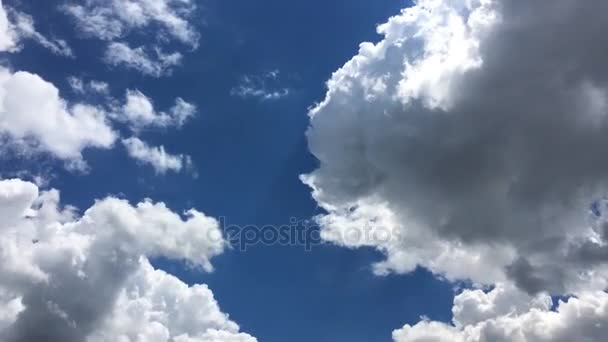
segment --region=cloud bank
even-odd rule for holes
[[[590,207],[602,206],[608,187],[608,164],[602,156],[608,141],[608,75],[605,63],[608,52],[603,45],[608,25],[601,15],[608,7],[604,2],[497,0],[420,0],[377,28],[383,39],[376,44],[362,43],[358,54],[332,75],[325,99],[310,111],[309,148],[320,161],[320,169],[301,178],[312,187],[314,198],[328,212],[318,217],[324,239],[349,247],[372,246],[386,254],[386,260],[375,265],[376,273],[409,272],[421,265],[450,280],[471,280],[476,286],[503,284],[533,295],[541,293],[578,295],[554,311],[529,307],[517,317],[504,317],[496,322],[504,332],[488,335],[489,323],[470,323],[465,330],[426,321],[395,334],[398,341],[495,341],[503,339],[513,341],[556,341],[583,329],[568,317],[575,308],[590,308],[589,323],[601,320],[605,304],[591,299],[607,287],[608,239],[604,215]],[[353,229],[367,227],[391,231],[392,239],[339,239]],[[510,336],[506,328],[523,329],[549,323],[553,316],[562,331],[550,330],[540,338],[530,331]],[[450,337],[430,337],[442,327]],[[588,341],[599,341],[597,335],[589,333]]]

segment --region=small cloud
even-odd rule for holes
[[[243,98],[254,98],[265,101],[276,100],[280,99],[289,95],[291,91],[288,87],[283,86],[280,77],[280,70],[273,70],[261,75],[245,75],[240,79],[240,84],[231,90],[231,95]]]
[[[96,80],[91,80],[87,82],[80,78],[74,76],[70,76],[67,80],[71,88],[74,93],[81,94],[92,93],[102,95],[108,95],[110,91],[108,83]]]
[[[180,128],[191,118],[197,113],[197,106],[177,97],[173,106],[167,111],[157,111],[151,99],[138,90],[127,90],[125,104],[114,109],[116,113],[112,115],[115,120],[128,124],[131,130],[137,132],[149,127],[164,128],[173,127]]]
[[[175,172],[179,172],[184,169],[188,170],[192,170],[192,161],[190,156],[181,154],[176,155],[166,152],[164,146],[151,146],[136,137],[130,137],[132,138],[123,139],[122,142],[126,149],[129,156],[141,163],[148,164],[152,166],[157,174],[164,174],[170,171]]]

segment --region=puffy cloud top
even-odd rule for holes
[[[105,111],[101,108],[84,104],[76,104],[70,105],[60,97],[58,89],[52,84],[44,80],[37,75],[21,71],[14,73],[5,68],[0,68],[0,132],[9,135],[13,142],[20,144],[24,144],[41,151],[48,152],[61,159],[68,160],[82,160],[81,151],[87,147],[108,148],[112,146],[116,138],[116,134],[112,129],[107,120]]]
[[[321,168],[301,178],[312,187],[314,197],[327,213],[318,217],[324,239],[348,247],[371,246],[385,252],[386,260],[375,265],[375,273],[410,272],[420,265],[449,280],[472,280],[474,286],[493,285],[493,291],[467,290],[455,298],[452,324],[424,321],[394,332],[396,342],[427,341],[602,341],[606,333],[608,237],[605,196],[608,190],[608,163],[603,156],[603,146],[608,145],[608,73],[605,64],[608,52],[603,43],[608,26],[601,14],[608,10],[608,2],[592,1],[419,0],[377,28],[383,38],[379,43],[362,43],[358,54],[332,75],[325,99],[310,111],[311,125],[308,134],[310,151],[319,159]],[[574,295],[553,311],[549,294]]]
[[[607,129],[608,79],[603,61],[608,51],[588,42],[601,42],[608,26],[599,14],[608,8],[603,2],[556,1],[550,6],[543,2],[478,0],[468,1],[421,0],[377,29],[385,38],[377,44],[363,43],[358,54],[332,76],[325,100],[311,111],[311,127],[308,133],[310,149],[322,164],[318,170],[303,178],[314,190],[315,198],[329,213],[320,219],[327,232],[341,231],[354,222],[382,222],[402,238],[380,243],[369,241],[360,243],[376,246],[386,252],[388,260],[377,267],[378,272],[411,270],[419,264],[452,279],[468,279],[489,284],[509,278],[529,292],[548,290],[557,293],[572,291],[582,286],[601,288],[606,285],[604,236],[589,222],[589,205],[606,195],[608,167],[600,149],[608,143]],[[577,35],[564,28],[578,26]],[[588,256],[593,248],[594,261]]]
[[[162,271],[153,269],[146,257],[161,256],[185,261],[208,270],[212,269],[210,259],[222,252],[225,246],[217,221],[195,210],[187,211],[185,219],[174,213],[163,204],[146,201],[133,206],[123,200],[108,198],[97,202],[79,218],[74,208],[59,206],[59,193],[55,190],[40,192],[34,184],[15,179],[0,181],[0,212],[6,214],[0,224],[0,300],[0,340],[7,341],[138,341],[255,341],[254,337],[238,332],[238,326],[222,313],[210,290],[204,285],[189,286]]]

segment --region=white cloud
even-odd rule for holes
[[[110,197],[97,202],[80,217],[70,207],[62,208],[59,202],[59,193],[55,190],[40,193],[34,184],[15,179],[0,181],[0,212],[4,215],[0,227],[0,303],[0,339],[9,342],[42,340],[70,342],[133,341],[180,341],[255,342],[255,338],[239,332],[239,327],[221,312],[210,290],[204,285],[189,286],[160,270],[154,270],[146,258],[162,256],[178,260],[183,259],[196,266],[211,270],[210,258],[221,253],[225,246],[217,221],[195,210],[188,211],[185,219],[174,213],[161,203],[153,203],[148,200],[133,206],[125,201]]]
[[[113,40],[124,37],[134,30],[141,30],[153,25],[158,25],[162,27],[161,35],[168,35],[177,40],[192,47],[197,47],[200,36],[189,20],[196,10],[195,2],[191,0],[182,0],[178,1],[168,0],[136,0],[127,2],[119,0],[87,0],[82,4],[65,6],[66,11],[73,16],[80,31],[87,35],[104,40]]]
[[[231,90],[231,95],[246,98],[255,98],[263,100],[276,100],[288,96],[290,93],[290,89],[281,85],[280,74],[280,70],[274,70],[260,75],[246,75],[241,78],[240,84]]]
[[[177,41],[192,49],[197,49],[200,35],[191,21],[196,12],[195,2],[191,0],[136,0],[127,2],[119,0],[87,0],[82,4],[76,4],[64,6],[65,11],[75,19],[78,30],[86,36],[101,39],[109,42],[105,57],[106,62],[113,65],[120,65],[138,70],[145,74],[157,77],[170,73],[173,66],[180,64],[182,56],[179,52],[165,53],[160,47],[168,42]],[[151,27],[158,28],[155,40],[151,39],[152,43],[144,46],[132,47],[126,41],[132,31],[143,32]]]
[[[4,68],[0,68],[0,133],[9,138],[11,143],[26,147],[30,150],[46,152],[58,158],[77,164],[82,164],[82,157],[81,152],[87,147],[104,148],[111,148],[116,138],[116,134],[106,120],[106,112],[101,108],[85,104],[69,104],[60,97],[58,89],[52,84],[44,80],[37,75],[21,71],[14,73]]]
[[[11,11],[14,18],[14,30],[20,39],[32,39],[55,54],[67,57],[74,57],[73,52],[65,40],[59,39],[50,39],[38,32],[35,28],[33,18],[27,14],[15,11]]]
[[[115,119],[121,121],[126,122],[132,130],[137,131],[150,127],[156,127],[160,128],[175,127],[180,128],[191,118],[195,115],[197,110],[195,105],[187,102],[180,98],[177,98],[174,105],[170,108],[168,112],[160,112],[156,111],[151,99],[138,90],[128,90],[126,93],[126,99],[124,105],[120,108],[116,109]]]
[[[540,295],[533,298],[512,288],[507,289],[499,285],[496,289],[486,293],[479,290],[466,290],[455,298],[453,310],[455,318],[455,324],[428,321],[422,321],[413,326],[407,325],[393,333],[394,342],[505,342],[509,341],[536,342],[603,341],[608,331],[608,294],[604,292],[589,292],[559,303],[555,311],[551,310],[551,298],[546,295]]]
[[[378,44],[362,43],[358,54],[332,75],[325,100],[311,110],[311,127],[308,132],[310,151],[320,160],[320,168],[302,179],[313,188],[315,199],[328,213],[319,217],[325,239],[350,247],[373,246],[384,252],[388,258],[374,267],[377,273],[412,271],[418,264],[450,280],[470,279],[477,284],[513,283],[531,293],[547,290],[556,295],[605,289],[608,284],[608,236],[602,218],[595,218],[588,210],[592,202],[605,197],[608,190],[608,162],[601,157],[608,138],[604,131],[608,124],[608,69],[605,65],[606,50],[597,45],[608,28],[608,24],[600,14],[608,9],[608,3],[559,0],[550,6],[543,2],[486,0],[421,0],[377,28],[383,38]],[[390,231],[394,239],[342,239],[348,232],[368,225]],[[569,31],[566,27],[577,27],[577,32]]]
[[[162,52],[159,47],[154,47],[151,53],[147,52],[147,48],[141,47],[133,48],[126,44],[121,42],[113,42],[108,45],[104,58],[108,64],[116,66],[123,66],[137,70],[144,74],[156,77],[160,77],[171,73],[173,67],[181,63],[182,56],[179,52],[167,53]]]
[[[103,95],[109,95],[110,89],[108,83],[101,81],[94,80],[90,80],[86,83],[83,79],[73,76],[68,77],[68,82],[70,86],[75,93],[80,94],[93,93]]]
[[[18,46],[18,42],[19,38],[17,33],[14,28],[13,24],[9,20],[8,15],[2,3],[2,0],[0,0],[0,51],[13,51],[17,50]]]
[[[166,152],[163,146],[150,146],[138,138],[132,136],[131,138],[123,139],[122,142],[128,152],[129,156],[142,163],[150,164],[158,174],[163,174],[169,171],[178,172],[185,168],[190,168],[192,164],[190,156],[180,154],[178,155],[174,155]]]
[[[68,57],[73,57],[73,52],[65,40],[59,39],[49,39],[37,31],[35,27],[33,18],[29,15],[4,6],[1,0],[0,1],[0,51],[16,52],[21,49],[20,41],[24,39],[31,39],[35,41],[52,52],[56,54]]]

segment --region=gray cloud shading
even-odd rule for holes
[[[343,206],[360,206],[362,202],[379,202],[389,207],[401,225],[419,227],[439,240],[466,250],[488,245],[508,250],[510,263],[505,264],[503,257],[491,266],[505,269],[504,274],[530,292],[548,290],[559,293],[577,287],[580,272],[586,272],[586,261],[571,263],[566,256],[589,238],[588,214],[591,203],[605,196],[608,183],[608,160],[603,155],[603,148],[608,145],[608,98],[605,36],[608,26],[602,15],[608,8],[604,1],[551,1],[419,1],[416,6],[391,19],[378,30],[386,37],[378,44],[363,43],[359,53],[331,78],[326,99],[311,111],[311,127],[308,132],[310,149],[322,166],[304,179],[314,188],[317,201],[333,215]],[[409,246],[379,246],[391,257]],[[450,275],[450,270],[434,265],[436,272]],[[575,267],[570,271],[554,272],[565,265]],[[589,253],[577,253],[583,259]]]

